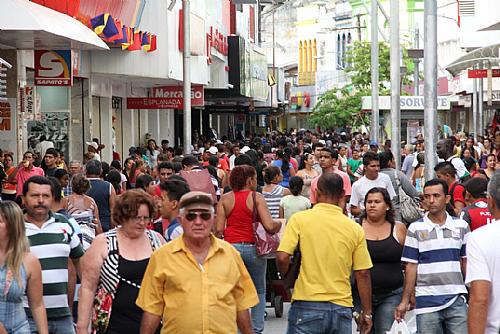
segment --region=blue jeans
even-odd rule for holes
[[[287,334],[344,334],[352,332],[352,308],[342,306],[328,302],[318,302],[296,301],[293,302],[288,315],[288,323]]]
[[[70,315],[66,317],[48,319],[48,330],[49,334],[75,334],[73,323],[73,319]],[[31,333],[34,334],[38,334],[37,328],[33,318],[29,317],[28,320],[30,325]]]
[[[267,261],[265,257],[258,256],[256,252],[256,247],[254,244],[238,243],[232,244],[239,252],[256,288],[259,299],[259,303],[251,309],[251,316],[254,332],[257,334],[263,333],[264,329],[264,324],[266,300],[266,277]]]
[[[372,295],[373,326],[371,332],[377,334],[381,333],[384,334],[391,329],[394,319],[394,311],[399,304],[401,300],[403,288],[401,287],[386,294],[376,295]],[[360,312],[361,308],[361,302],[357,290],[354,289],[353,296],[355,310]]]
[[[421,314],[417,315],[417,329],[419,334],[440,334],[444,333],[457,334],[467,334],[467,305],[465,302],[464,297],[459,296],[453,304],[442,310],[430,313]]]

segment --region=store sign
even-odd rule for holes
[[[14,115],[13,111],[16,105],[15,103],[15,99],[9,99],[5,102],[0,102],[0,133],[2,137],[6,138],[13,133],[14,127]]]
[[[70,50],[35,50],[35,57],[34,61],[35,65],[35,85],[40,86],[71,86],[73,81],[73,68],[71,64],[72,55]]]
[[[468,70],[468,78],[487,78],[488,75],[487,74],[488,70],[486,69],[478,69],[474,70]],[[492,77],[500,77],[500,69],[492,69]]]
[[[22,88],[19,88],[19,93],[20,111],[25,113],[32,114],[34,113],[34,87],[32,86],[26,86]]]
[[[424,110],[424,96],[400,96],[400,110]],[[437,101],[437,110],[449,110],[451,107],[450,100],[450,96],[438,96]],[[391,96],[379,96],[379,110],[391,110]],[[371,110],[371,96],[362,96],[362,110]]]
[[[206,44],[207,48],[206,52],[208,65],[212,63],[212,49],[216,50],[222,55],[227,57],[229,48],[227,38],[222,32],[212,26],[209,33],[208,32],[206,37],[207,41]]]
[[[164,87],[153,88],[152,93],[152,97],[140,98],[127,98],[127,109],[182,109],[184,104],[183,91],[183,86],[166,86]],[[191,91],[191,105],[194,107],[200,107],[204,106],[204,88],[200,85],[192,86]]]

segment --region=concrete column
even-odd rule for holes
[[[100,138],[100,142],[106,146],[101,152],[101,157],[102,161],[111,162],[112,160],[112,99],[107,97],[100,97],[99,101],[100,111],[100,127],[101,133]]]
[[[71,89],[70,124],[69,128],[70,142],[69,150],[67,158],[68,162],[72,160],[82,160],[86,147],[85,143],[87,138],[91,136],[85,136],[85,129],[88,129],[88,123],[84,123],[85,112],[83,91],[84,79],[79,80],[74,80],[74,83]]]
[[[161,143],[161,139],[159,138],[160,134],[160,126],[159,111],[160,110],[157,109],[153,110],[148,110],[148,124],[150,124],[148,132],[151,133],[152,137],[157,143],[159,146]]]
[[[135,146],[134,140],[137,130],[135,129],[134,114],[138,111],[132,110],[124,109],[122,113],[122,121],[123,147],[122,161],[128,156],[128,150],[131,146]]]
[[[165,110],[159,110],[159,141],[165,139],[169,140],[170,146],[175,146],[174,129],[174,110],[169,109]]]
[[[146,133],[150,132],[148,118],[148,110],[138,110],[139,118],[139,142],[137,143],[138,147],[140,144],[140,146],[144,145],[144,141],[145,135]]]

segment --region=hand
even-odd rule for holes
[[[409,305],[407,302],[403,302],[403,300],[397,307],[394,312],[394,319],[399,322],[404,319],[406,313],[409,307]]]
[[[409,306],[410,304],[409,310],[413,310],[415,308],[416,302],[415,291],[411,294],[410,299],[410,301]]]
[[[8,334],[7,330],[5,328],[1,322],[0,324],[0,334]]]
[[[358,331],[362,334],[368,334],[371,330],[373,325],[372,320],[372,319],[363,314],[361,314],[357,323],[358,325]]]

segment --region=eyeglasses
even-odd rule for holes
[[[208,212],[198,212],[200,213],[194,212],[187,212],[189,213],[185,214],[185,218],[189,221],[194,221],[197,217],[201,217],[201,219],[207,221],[211,219],[212,217],[212,213]]]
[[[133,217],[132,219],[135,223],[146,222],[151,222],[152,220],[152,218],[150,217],[143,217],[137,216],[139,217]]]

